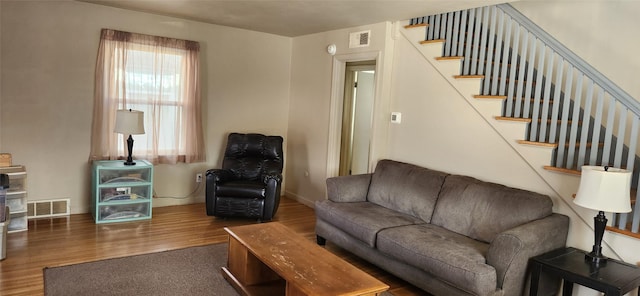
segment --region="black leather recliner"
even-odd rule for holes
[[[261,221],[270,221],[274,216],[279,206],[281,189],[283,164],[283,138],[279,136],[267,136],[260,134],[248,134],[232,133],[228,135],[228,140],[221,169],[211,169],[206,172],[206,205],[207,215],[219,217],[243,217],[256,218]]]

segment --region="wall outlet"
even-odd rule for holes
[[[197,183],[201,183],[202,181],[203,176],[202,173],[197,173],[196,176],[196,181]]]

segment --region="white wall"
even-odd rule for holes
[[[326,181],[329,153],[330,122],[332,91],[332,72],[335,59],[347,59],[351,56],[363,55],[379,57],[378,68],[384,69],[390,65],[392,50],[388,49],[391,23],[380,23],[371,25],[338,30],[297,37],[293,39],[288,139],[288,158],[285,162],[287,172],[285,177],[287,181],[286,194],[310,206],[316,200],[324,199],[326,195]],[[361,48],[348,48],[349,33],[371,29],[370,46]],[[377,105],[374,114],[374,134],[385,134],[384,128],[378,128],[382,117],[386,118],[388,107]],[[380,85],[387,85],[390,79],[382,73],[377,73],[380,88],[375,91],[378,96],[386,90]],[[337,52],[335,56],[328,55],[326,49],[329,44],[336,44]],[[383,147],[373,148],[373,155],[383,154]],[[386,136],[377,136],[377,139],[386,145]],[[378,101],[388,101],[388,95],[383,95]]]
[[[555,1],[541,0],[522,0],[510,4],[555,38],[635,98],[640,100],[640,83],[638,83],[637,74],[640,70],[640,60],[637,54],[640,44],[640,40],[634,32],[640,27],[640,1],[612,0],[559,0]]]
[[[155,191],[157,196],[185,196],[195,188],[195,173],[219,165],[222,151],[228,133],[234,131],[286,135],[288,118],[291,45],[291,38],[149,14],[72,1],[1,1],[1,51],[0,136],[0,151],[12,153],[14,164],[24,164],[28,172],[28,200],[71,198],[72,213],[87,212],[90,198],[90,173],[88,161],[93,102],[93,82],[94,68],[101,28],[106,28],[199,41],[201,46],[201,73],[204,131],[207,162],[198,164],[160,165],[155,167]],[[203,183],[195,198],[181,200],[169,199],[154,199],[154,205],[158,206],[203,201],[204,187]]]

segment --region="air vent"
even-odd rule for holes
[[[370,45],[371,30],[367,30],[363,31],[351,33],[350,32],[349,47],[350,48],[366,47]]]
[[[41,218],[63,216],[67,216],[70,214],[69,199],[58,199],[54,200],[43,200],[33,201],[27,202],[27,219],[37,218]]]

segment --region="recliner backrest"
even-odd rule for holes
[[[223,161],[222,168],[229,170],[233,173],[236,179],[255,180],[266,174],[281,174],[283,169],[283,138],[279,136],[268,136],[260,134],[251,133],[247,134],[231,133],[228,137],[227,145]]]

